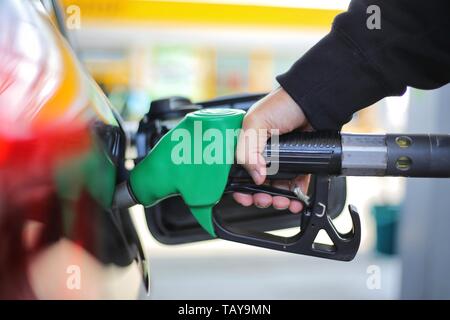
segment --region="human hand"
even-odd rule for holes
[[[242,132],[239,137],[236,152],[236,158],[237,162],[245,167],[257,185],[263,184],[266,178],[267,171],[265,159],[262,154],[273,129],[278,130],[279,135],[290,132],[296,129],[312,130],[302,110],[283,88],[278,88],[256,103],[250,108],[243,121]],[[239,203],[244,206],[250,206],[254,203],[257,207],[266,208],[272,205],[275,209],[282,210],[289,209],[292,213],[297,213],[303,210],[303,206],[301,202],[296,200],[291,200],[285,197],[277,196],[272,196],[263,193],[259,193],[252,195],[240,193],[234,193],[233,198]],[[309,181],[309,176],[300,176],[292,181],[278,181],[272,182],[273,187],[292,190],[298,185],[305,194]],[[254,130],[256,139],[248,139],[247,133]]]

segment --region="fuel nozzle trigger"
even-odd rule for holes
[[[330,177],[326,175],[316,175],[311,178],[310,188],[308,192],[310,203],[297,199],[305,203],[305,208],[299,216],[299,221],[300,231],[295,235],[288,237],[284,237],[262,232],[244,230],[227,226],[222,219],[220,209],[215,208],[213,214],[213,222],[216,235],[220,238],[227,240],[275,250],[318,257],[336,260],[349,261],[353,259],[357,252],[360,244],[361,234],[361,229],[359,216],[355,207],[349,204],[349,209],[352,222],[352,228],[348,233],[342,234],[335,227],[329,214],[328,204],[329,200],[330,181]],[[320,230],[325,230],[333,244],[316,243],[316,238]],[[264,192],[264,190],[256,189],[257,185],[251,188],[247,186],[239,187],[235,185],[231,188],[235,191],[251,193],[256,192]],[[278,189],[282,196],[288,196],[285,192],[290,192],[289,198],[295,196],[293,192]],[[273,194],[274,190],[270,190],[269,194]]]

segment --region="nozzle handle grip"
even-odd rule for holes
[[[338,175],[341,171],[341,160],[342,152],[341,137],[339,132],[330,131],[312,132],[301,132],[297,131],[271,138],[268,142],[263,153],[268,166],[275,165],[279,167],[276,174],[266,176],[270,180],[291,179],[302,174],[319,174]],[[249,176],[241,166],[236,165],[231,168],[230,178],[249,178]]]
[[[293,132],[277,137],[273,137],[268,143],[264,152],[264,156],[269,164],[279,164],[279,172],[301,174],[306,174],[325,173],[331,175],[339,174],[341,170],[341,156],[342,152],[341,139],[339,132],[333,131],[311,132],[298,132]]]

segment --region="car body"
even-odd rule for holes
[[[113,196],[116,184],[126,179],[126,171],[123,166],[127,138],[121,126],[120,119],[114,112],[105,96],[81,65],[64,37],[60,34],[40,3],[36,1],[2,0],[0,4],[0,184],[1,193],[0,226],[2,245],[0,249],[0,297],[9,298],[137,298],[147,276],[135,261],[142,261],[139,242],[128,213],[112,209]]]

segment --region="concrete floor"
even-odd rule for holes
[[[377,257],[366,255],[361,255],[352,262],[338,262],[274,252],[258,249],[241,248],[242,251],[234,254],[228,250],[213,251],[209,254],[183,254],[175,256],[166,253],[161,255],[157,253],[151,255],[151,299],[394,299],[398,298],[400,285],[400,263],[398,259]],[[370,276],[367,268],[374,265],[380,268],[380,289],[368,289],[367,282]]]

